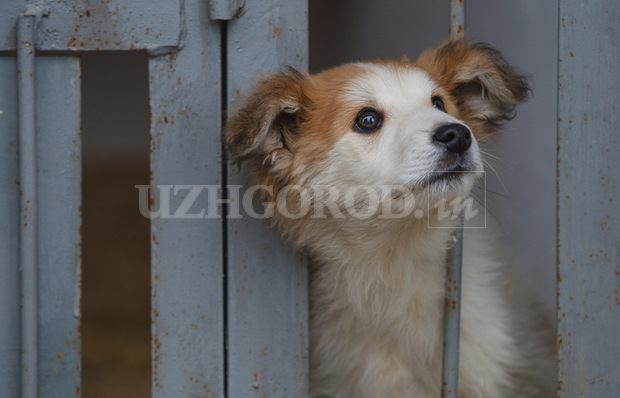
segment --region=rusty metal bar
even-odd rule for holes
[[[222,265],[224,261],[221,220],[217,218],[187,219],[163,214],[151,220],[152,336],[152,398],[201,396],[225,397],[224,318]],[[164,201],[168,200],[168,207],[177,210],[191,186],[219,185],[222,173],[220,153],[221,145],[221,32],[219,24],[205,18],[206,4],[203,0],[189,0],[182,2],[185,15],[185,47],[176,54],[151,57],[149,61],[151,120],[151,182],[154,187],[172,184],[188,184],[176,193],[166,198],[166,192],[156,189],[153,194],[154,208],[165,209]],[[196,200],[195,207],[206,209],[212,202],[203,192]]]
[[[36,57],[36,115],[37,149],[37,194],[39,198],[37,212],[38,236],[38,290],[39,345],[38,390],[40,397],[75,397],[80,390],[81,357],[80,324],[81,239],[81,148],[80,125],[80,62],[77,56],[51,56]],[[37,25],[37,38],[41,27]]]
[[[281,240],[280,233],[273,228],[268,229],[263,221],[245,214],[241,219],[227,219],[227,270],[228,394],[230,398],[269,396],[308,397],[308,276],[306,261]],[[248,94],[259,76],[279,70],[286,64],[301,70],[307,70],[308,50],[307,0],[280,1],[276,0],[246,0],[246,13],[228,24],[227,35],[227,109],[236,109],[242,97]],[[228,184],[248,187],[253,184],[247,172],[236,173],[232,167],[228,171]],[[267,38],[259,47],[256,38]]]
[[[453,38],[463,38],[465,34],[465,0],[450,0],[450,36]]]
[[[21,391],[23,398],[36,398],[38,394],[38,301],[37,238],[36,143],[35,110],[35,33],[36,15],[27,11],[18,21],[17,43],[18,83],[18,111],[20,182],[20,255],[21,289]]]
[[[585,3],[577,0],[559,0],[558,88],[557,197],[557,266],[557,311],[558,386],[557,397],[620,397],[620,338],[620,229],[619,218],[620,178],[618,172],[620,165],[620,140],[617,135],[620,122],[620,77],[617,72],[620,56],[618,49],[620,2],[611,0]]]
[[[444,311],[443,359],[442,362],[442,397],[447,398],[456,398],[458,395],[458,379],[460,320],[461,296],[461,284],[463,229],[464,223],[463,214],[461,213],[458,218],[455,228],[450,235],[449,245],[446,257],[446,287]]]
[[[450,235],[449,246],[446,257],[446,272],[444,316],[443,354],[442,361],[442,382],[441,389],[443,398],[457,398],[458,394],[460,326],[461,291],[461,282],[464,216],[460,213],[455,228]],[[450,0],[450,36],[454,39],[463,38],[465,25],[465,0]]]

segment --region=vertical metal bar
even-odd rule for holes
[[[451,233],[446,259],[446,272],[444,316],[443,354],[442,361],[442,398],[457,398],[458,392],[460,327],[461,289],[463,231],[464,223],[462,212],[458,217],[455,228]],[[450,0],[450,34],[453,39],[463,38],[465,34],[465,0]]]
[[[80,314],[81,246],[81,148],[80,125],[80,67],[79,56],[45,56],[36,58],[36,101],[37,161],[38,229],[38,278],[40,282],[38,287],[39,305],[38,311],[39,325],[38,339],[39,343],[38,389],[40,397],[68,397],[79,396],[81,367]]]
[[[35,29],[36,19],[34,15],[27,13],[19,18],[17,39],[18,43],[17,59],[18,65],[18,120],[20,157],[20,210],[21,214],[20,225],[21,314],[21,367],[22,373],[21,388],[22,398],[34,398],[38,396],[38,326],[37,239],[36,142],[35,111]]]
[[[304,259],[283,242],[276,228],[269,229],[264,221],[251,218],[248,214],[243,214],[243,218],[227,220],[228,299],[228,393],[230,398],[275,396],[308,397],[308,322],[307,269]],[[228,24],[227,46],[228,72],[228,109],[234,110],[262,74],[280,71],[285,64],[303,70],[307,69],[308,42],[307,37],[307,0],[282,1],[274,0],[247,0],[244,14]],[[231,167],[228,178],[229,184],[249,187],[252,181],[246,172],[238,173]]]
[[[224,396],[224,341],[222,267],[223,261],[222,221],[212,207],[218,207],[216,200],[221,181],[221,100],[220,29],[219,24],[206,18],[209,4],[202,0],[185,0],[182,11],[185,29],[184,48],[176,53],[152,57],[149,62],[151,119],[151,181],[154,187],[153,209],[158,208],[160,215],[151,220],[152,342],[152,397],[208,397],[219,398]],[[179,207],[186,197],[190,199],[189,188],[190,183],[199,194],[190,209],[184,211]],[[209,198],[210,192],[216,196],[213,201]],[[158,189],[166,184],[170,189]]]
[[[459,38],[463,38],[465,34],[465,0],[450,0],[450,36],[454,39]]]
[[[578,0],[560,0],[558,68],[558,155],[557,159],[558,193],[557,233],[558,239],[557,309],[558,313],[558,397],[620,397],[620,338],[620,220],[618,203],[620,196],[620,139],[617,132],[620,121],[620,76],[618,72],[620,54],[618,50],[620,1],[585,2]]]
[[[19,187],[16,183],[19,179],[19,160],[17,116],[17,66],[15,57],[0,56],[0,320],[0,378],[0,397],[18,397],[20,388],[20,338],[19,323],[20,319],[19,276],[19,232],[20,228],[19,199]]]
[[[449,245],[446,257],[446,274],[444,316],[443,352],[442,371],[442,397],[447,398],[456,398],[458,395],[458,378],[460,323],[461,293],[462,250],[464,221],[462,212],[458,217],[455,228],[450,235]]]

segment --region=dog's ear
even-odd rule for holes
[[[530,91],[526,78],[510,67],[500,52],[486,44],[473,44],[465,40],[454,40],[446,43],[439,48],[422,53],[415,64],[427,71],[449,95],[451,101],[456,107],[457,116],[468,124],[480,136],[496,133],[503,123],[514,116],[514,109],[516,105],[525,101]]]
[[[260,82],[256,89],[239,110],[227,123],[224,140],[232,156],[232,160],[239,164],[247,160],[258,160],[262,163],[265,159],[274,158],[277,151],[288,150],[297,133],[298,114],[302,106],[303,84],[305,77],[291,67],[287,72],[273,75]]]

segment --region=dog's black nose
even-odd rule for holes
[[[461,124],[454,123],[443,125],[437,128],[433,137],[433,141],[437,144],[444,147],[450,151],[460,154],[465,152],[471,145],[472,141],[472,137],[468,128]]]

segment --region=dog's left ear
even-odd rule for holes
[[[289,148],[296,137],[297,117],[303,102],[303,92],[302,85],[305,79],[304,75],[291,68],[287,72],[274,74],[261,81],[254,91],[235,115],[228,120],[224,136],[224,140],[231,154],[232,160],[240,164],[247,160],[256,160],[260,166],[267,159],[274,159],[276,154],[283,151],[288,152]]]
[[[530,91],[526,78],[510,67],[500,52],[486,44],[472,44],[465,40],[457,40],[447,42],[439,48],[422,53],[416,62],[417,66],[427,71],[447,93],[455,107],[456,116],[468,124],[480,138],[486,135],[496,133],[504,122],[511,119],[514,115],[514,109],[516,105],[525,101]]]

